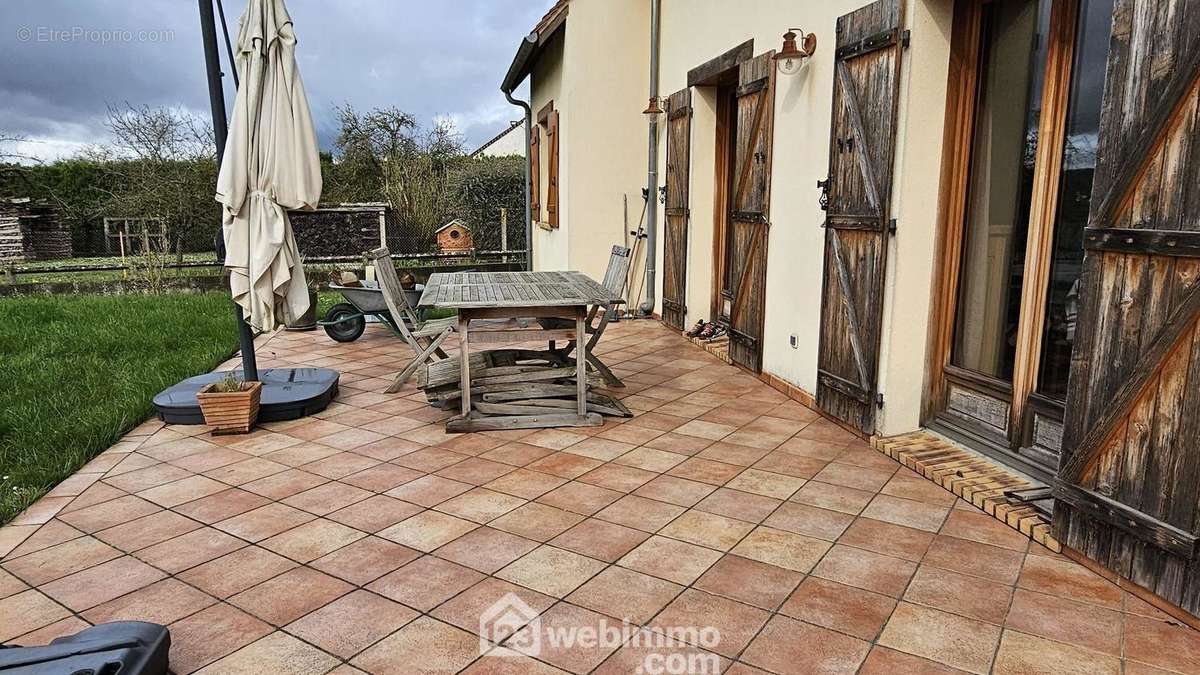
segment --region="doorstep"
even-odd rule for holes
[[[728,364],[732,365],[732,361],[729,355],[729,337],[726,335],[719,338],[711,340],[705,340],[697,337],[687,338],[694,344]],[[684,335],[685,339],[688,336]]]
[[[913,433],[886,438],[876,437],[871,440],[873,447],[972,504],[1038,543],[1055,552],[1062,552],[1062,546],[1051,534],[1050,524],[1045,515],[1031,504],[1005,495],[1009,492],[1045,487],[1031,482],[992,460],[958,446],[929,432],[919,431]]]

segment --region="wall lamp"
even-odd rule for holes
[[[804,33],[803,29],[791,28],[783,36],[783,45],[780,51],[773,57],[781,74],[790,75],[798,72],[803,61],[815,53],[817,40],[815,34],[809,33]],[[803,47],[798,47],[797,40],[799,36],[803,43]]]

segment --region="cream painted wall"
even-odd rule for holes
[[[817,53],[798,74],[777,77],[763,369],[813,393],[816,386],[824,234],[815,183],[827,175],[836,18],[866,4],[866,0],[830,0],[820,3],[797,3],[792,0],[757,0],[753,13],[725,0],[663,0],[660,76],[662,96],[686,87],[686,71],[753,37],[756,54],[780,47],[782,32],[797,25],[818,35]],[[537,264],[552,268],[563,257],[554,238],[568,235],[567,260],[570,265],[600,276],[607,259],[608,244],[621,240],[621,194],[630,194],[631,218],[637,219],[637,194],[645,180],[645,119],[639,112],[645,104],[648,6],[647,0],[573,0],[568,20],[563,83],[552,95],[566,116],[561,159],[563,198],[569,200],[563,230],[554,234],[539,233],[538,242],[553,249],[553,255],[536,254]],[[917,428],[922,396],[934,260],[939,177],[952,0],[908,0],[907,23],[912,30],[912,46],[904,55],[894,211],[901,233],[892,240],[887,282],[880,379],[887,403],[880,417],[880,433],[899,433]],[[687,299],[689,324],[709,315],[713,275],[713,187],[715,143],[715,92],[710,88],[694,88]],[[662,269],[661,204],[659,214],[656,297],[661,298]],[[552,77],[544,90],[535,76],[535,109],[551,96]],[[660,183],[665,167],[665,134],[660,134]],[[797,348],[789,346],[789,336],[797,336]]]
[[[547,230],[535,224],[533,228],[533,269],[568,269],[568,223],[561,216],[568,201],[567,191],[569,167],[565,160],[568,155],[567,145],[560,134],[559,194],[560,226],[559,230]],[[560,110],[560,126],[564,126],[561,111],[567,110],[567,91],[563,84],[564,42],[563,37],[558,37],[548,45],[531,74],[531,107],[533,111],[535,130],[537,129],[537,114],[548,102],[553,101],[556,109]],[[535,222],[545,218],[547,196],[549,143],[544,129],[540,129],[539,172],[538,181],[541,206],[538,213],[534,214]]]

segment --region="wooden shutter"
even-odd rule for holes
[[[682,330],[686,319],[686,274],[689,210],[688,194],[689,186],[690,132],[692,111],[690,89],[685,89],[669,96],[667,108],[667,121],[665,231],[662,321],[669,326]]]
[[[1063,544],[1194,614],[1200,613],[1200,556],[1198,552],[1200,480],[1200,192],[1200,131],[1197,120],[1200,90],[1200,2],[1167,0],[1116,0],[1089,221],[1084,238],[1085,255],[1079,288],[1080,306],[1066,409],[1062,460],[1053,493],[1057,500],[1052,531]]]
[[[552,228],[559,228],[559,202],[559,113],[556,109],[549,113],[547,134],[549,145],[547,192],[547,221]]]
[[[822,410],[866,433],[873,433],[877,394],[877,372],[890,215],[900,66],[902,55],[902,9],[900,0],[880,0],[838,19],[826,212],[824,271],[818,367],[817,402]]]
[[[735,93],[737,105],[737,136],[735,146],[735,170],[728,225],[731,230],[727,255],[732,302],[730,311],[729,354],[733,362],[756,372],[761,371],[771,174],[775,69],[772,51],[738,64],[738,85]]]
[[[530,202],[533,221],[539,221],[541,217],[540,186],[540,125],[532,125],[529,150],[530,156]]]

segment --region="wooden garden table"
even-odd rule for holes
[[[470,431],[567,426],[598,426],[603,423],[600,414],[587,412],[586,317],[590,305],[605,305],[620,300],[607,288],[579,271],[540,271],[536,272],[469,272],[435,273],[429,278],[419,303],[421,307],[457,310],[460,342],[461,416],[447,422],[447,431]],[[576,413],[497,416],[486,416],[472,409],[469,346],[472,339],[481,342],[509,342],[533,340],[576,340]],[[470,321],[477,319],[516,319],[521,318],[558,318],[574,320],[574,329],[499,329],[470,331]]]

